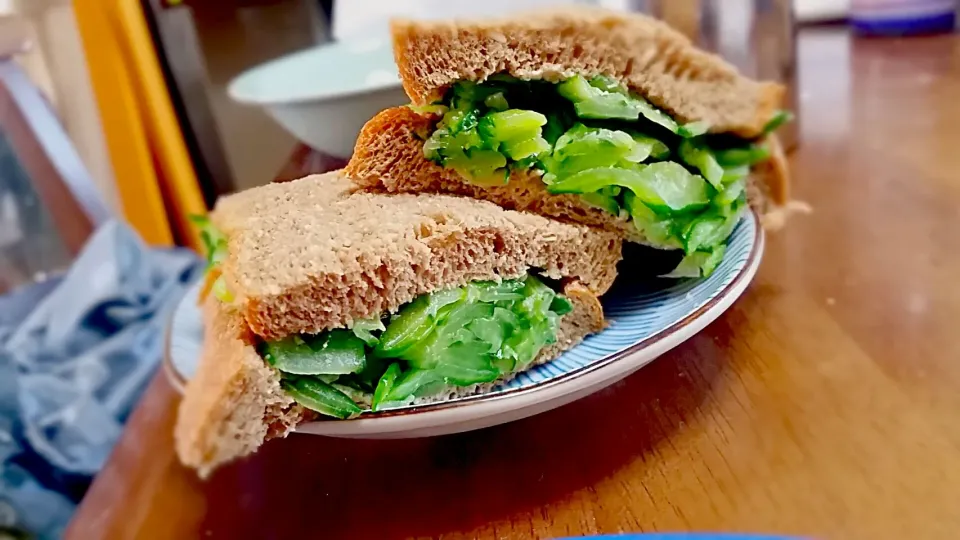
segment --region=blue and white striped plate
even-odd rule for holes
[[[533,368],[504,384],[480,394],[437,403],[368,414],[349,421],[317,421],[300,426],[296,431],[345,437],[394,438],[443,434],[471,430],[518,419],[551,409],[594,392],[625,377],[690,337],[715,319],[740,296],[755,273],[763,252],[764,236],[756,218],[751,212],[738,226],[731,237],[724,260],[709,278],[698,280],[678,280],[658,279],[633,284],[622,277],[602,301],[610,326],[552,361]],[[186,295],[175,312],[169,331],[169,347],[165,365],[173,383],[180,389],[195,371],[203,337],[202,321],[196,300],[198,287]]]

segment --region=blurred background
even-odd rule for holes
[[[355,127],[344,117],[329,117],[318,103],[336,101],[337,94],[381,91],[380,101],[357,115],[404,101],[391,66],[386,20],[391,16],[442,17],[457,15],[491,15],[522,7],[530,9],[566,2],[555,0],[489,0],[484,2],[427,0],[377,0],[336,3],[331,0],[244,0],[216,1],[149,0],[126,2],[71,2],[67,0],[0,0],[0,16],[4,21],[5,58],[19,67],[48,103],[89,179],[90,193],[111,213],[125,215],[148,243],[192,245],[182,214],[211,205],[218,195],[268,182],[298,160],[321,159],[304,151],[292,157],[302,140],[335,159],[345,159]],[[793,83],[793,25],[846,20],[853,7],[848,0],[580,0],[586,4],[651,13],[664,18],[704,46],[717,51],[751,75]],[[0,291],[64,266],[69,251],[60,247],[52,219],[37,219],[28,232],[38,238],[32,253],[0,258],[5,264]],[[366,47],[369,71],[350,79],[337,64],[351,63],[352,51],[322,50],[331,40]],[[238,81],[240,75],[271,60],[302,51],[313,56],[264,70]],[[12,220],[14,203],[0,201],[0,222]],[[340,135],[340,142],[314,139]],[[0,246],[13,242],[0,234]],[[798,106],[796,96],[791,94],[791,106]],[[378,77],[375,85],[362,77]]]
[[[60,280],[95,232],[114,218],[122,218],[144,245],[121,234],[104,241],[99,260],[121,260],[119,246],[144,255],[154,248],[198,246],[188,215],[205,213],[220,195],[277,180],[287,180],[345,163],[361,124],[380,109],[406,102],[392,62],[387,23],[391,16],[435,17],[490,15],[571,2],[556,0],[373,0],[342,2],[331,0],[0,0],[0,368],[2,372],[4,338]],[[798,113],[804,104],[797,67],[797,28],[833,28],[802,51],[815,61],[818,55],[831,55],[834,65],[845,66],[855,37],[947,32],[954,28],[956,1],[947,0],[583,0],[578,3],[649,13],[662,18],[702,46],[720,54],[751,76],[781,81],[789,88],[788,106]],[[43,482],[76,502],[82,496],[86,478],[106,456],[115,435],[105,434],[98,454],[75,474]],[[152,283],[186,281],[200,261],[191,258],[174,263],[167,259],[152,263]],[[818,89],[849,95],[850,69],[837,69]],[[798,120],[781,131],[787,149],[803,144]],[[119,426],[138,395],[134,392],[114,414]],[[0,457],[4,456],[3,436],[11,432],[0,420]],[[130,320],[160,319],[161,308]],[[155,348],[142,355],[153,368],[158,358]],[[0,529],[3,524],[4,485],[0,482]],[[0,384],[0,413],[6,391]]]

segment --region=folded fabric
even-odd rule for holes
[[[176,302],[202,270],[202,261],[191,251],[150,249],[126,225],[110,221],[99,228],[65,276],[51,287],[49,283],[39,284],[12,297],[0,297],[0,310],[7,314],[0,319],[0,528],[15,525],[4,521],[4,503],[18,516],[15,524],[43,537],[58,537],[83,489],[77,489],[78,479],[88,479],[101,468],[121,432],[122,426],[161,359],[164,327]]]

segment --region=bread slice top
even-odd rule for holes
[[[350,327],[355,320],[378,317],[428,292],[465,285],[469,281],[517,278],[531,271],[556,280],[577,280],[598,296],[607,290],[614,279],[621,246],[618,235],[584,226],[558,222],[537,215],[505,210],[488,202],[450,196],[354,192],[355,186],[338,171],[281,184],[268,185],[224,198],[219,202],[211,219],[227,236],[228,254],[221,267],[228,290],[235,296],[233,307],[240,312],[253,332],[266,339],[276,339],[297,333],[317,333],[331,328]]]
[[[504,73],[525,80],[545,80],[557,82],[578,74],[589,78],[600,74],[612,77],[666,111],[682,123],[701,121],[708,123],[711,132],[729,132],[749,139],[760,135],[765,125],[782,105],[784,90],[780,84],[754,81],[739,74],[735,68],[717,56],[698,49],[687,38],[664,23],[641,14],[616,12],[594,7],[571,6],[499,19],[452,21],[417,21],[402,19],[392,21],[394,54],[404,88],[415,106],[438,102],[453,83],[463,80],[481,82],[493,74]]]

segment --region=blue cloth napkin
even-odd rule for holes
[[[0,527],[25,529],[42,538],[59,538],[71,514],[94,474],[104,465],[124,423],[161,359],[164,327],[178,299],[203,270],[202,260],[186,249],[149,249],[127,226],[111,220],[97,229],[65,277],[36,285],[0,299]]]

